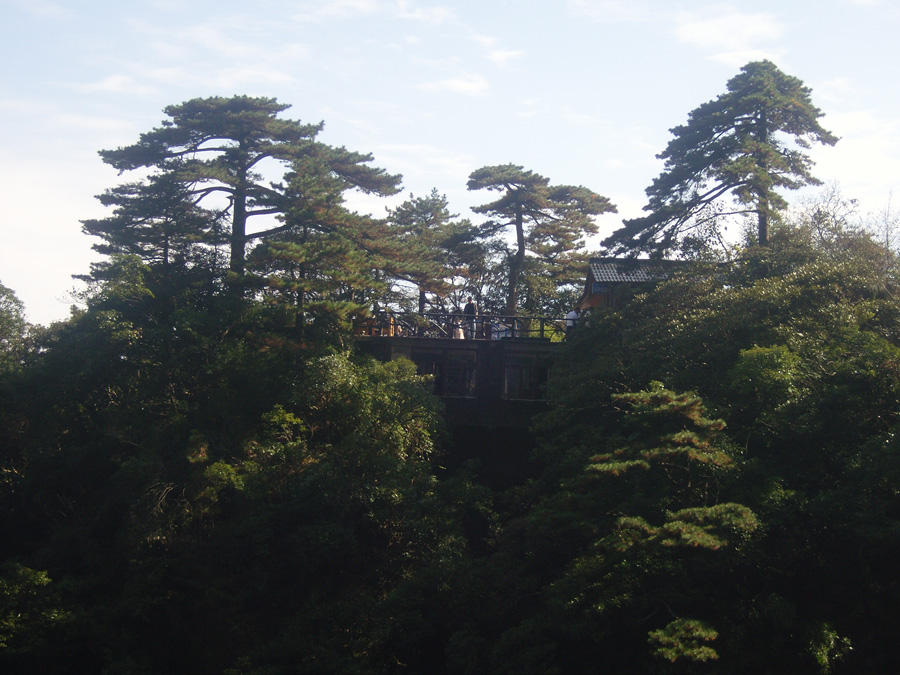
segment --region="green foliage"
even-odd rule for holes
[[[805,151],[814,142],[833,146],[838,140],[818,123],[823,113],[811,103],[810,90],[799,79],[785,74],[769,61],[749,62],[727,85],[727,92],[689,113],[687,124],[672,129],[674,138],[658,157],[665,161],[664,171],[647,190],[649,215],[628,221],[602,243],[615,251],[663,253],[674,248],[683,234],[734,215],[754,215],[758,222],[758,243],[768,244],[770,223],[776,222],[787,204],[777,189],[793,189],[820,183],[809,173],[812,163]],[[728,194],[734,199],[734,208],[717,208],[717,203]],[[794,144],[787,144],[784,139],[793,139]]]
[[[0,287],[0,331],[5,357],[0,393],[0,668],[15,672],[152,672],[887,672],[897,664],[900,533],[900,312],[894,256],[843,220],[835,202],[773,226],[768,246],[742,249],[728,265],[712,264],[699,241],[694,260],[618,308],[593,311],[553,367],[552,404],[529,431],[445,429],[441,404],[409,360],[378,363],[347,350],[347,318],[375,303],[412,303],[398,285],[411,284],[434,297],[479,288],[482,304],[503,308],[510,286],[489,282],[504,247],[452,218],[443,197],[411,198],[382,222],[353,214],[342,205],[346,189],[383,193],[395,184],[360,155],[318,144],[317,128],[278,118],[284,107],[269,99],[200,99],[166,110],[171,119],[128,148],[103,154],[118,169],[151,167],[148,180],[109,191],[110,219],[88,222],[106,254],[71,319],[45,329],[30,328],[13,293]],[[516,307],[550,307],[563,300],[579,233],[589,231],[591,210],[611,208],[604,199],[578,188],[556,188],[520,167],[503,166],[473,172],[474,188],[502,192],[500,200],[479,208],[492,217],[481,233],[528,221]],[[222,235],[239,222],[277,207],[281,224],[243,240],[260,242],[245,256],[232,246],[227,274]],[[735,79],[717,105],[758,104],[759,77],[795,86],[764,63]],[[769,150],[727,129],[721,142],[744,148],[715,166],[718,178],[746,169]],[[283,183],[264,187],[251,161],[281,164]],[[762,178],[755,172],[734,194],[755,209]],[[220,189],[234,199],[224,212],[199,203]],[[488,464],[509,488],[491,489],[482,477]],[[810,112],[801,86],[797,124]],[[806,166],[799,154],[784,157],[788,169]],[[216,147],[207,161],[197,142]]]
[[[147,179],[108,190],[99,199],[115,210],[110,217],[84,222],[84,231],[104,240],[94,248],[104,254],[136,254],[168,280],[202,280],[214,287],[227,282],[239,296],[248,287],[271,300],[293,308],[290,324],[309,322],[309,313],[323,321],[344,321],[365,306],[369,293],[382,288],[372,272],[393,258],[380,223],[344,207],[344,194],[350,189],[380,196],[396,193],[400,178],[368,165],[373,157],[326,145],[316,140],[323,124],[306,124],[278,117],[289,107],[270,98],[237,97],[196,99],[164,109],[169,118],[159,127],[141,135],[137,144],[99,153],[104,161],[120,171],[148,170]],[[265,182],[261,171],[264,166],[280,169],[280,182]],[[93,279],[106,279],[108,263],[94,265]],[[262,216],[280,220],[261,229],[251,227]],[[247,247],[259,241],[248,257]],[[219,250],[227,244],[227,256]]]
[[[0,374],[16,369],[20,366],[26,351],[26,337],[28,326],[25,316],[24,304],[19,300],[14,291],[0,284]]]
[[[219,246],[228,242],[224,235],[223,213],[213,209],[203,209],[198,206],[190,187],[179,180],[176,170],[168,173],[151,175],[145,182],[126,184],[110,189],[97,198],[105,206],[114,208],[113,214],[105,219],[83,220],[83,232],[101,238],[103,242],[92,247],[104,255],[135,255],[149,265],[161,267],[171,274],[184,273],[196,268],[215,268],[218,264]],[[92,275],[98,279],[107,275],[106,263],[96,263]]]
[[[824,622],[815,628],[809,642],[810,651],[822,673],[830,673],[837,662],[846,657],[852,648],[850,639],[840,636],[829,623]]]
[[[8,562],[4,564],[0,578],[0,654],[5,655],[34,648],[34,644],[28,644],[42,628],[43,624],[51,624],[64,619],[65,614],[47,604],[53,599],[45,592],[51,582],[45,571],[36,571],[18,564]]]
[[[11,672],[22,671],[36,667],[42,670],[55,670],[64,664],[54,657],[55,641],[65,640],[66,631],[71,629],[74,617],[72,612],[62,606],[59,592],[48,576],[46,571],[38,571],[14,562],[6,561],[0,568],[0,667]]]
[[[157,314],[154,297],[141,282],[148,267],[131,257],[122,260],[115,279],[102,283],[82,314],[47,335],[44,349],[20,384],[20,409],[29,421],[18,435],[18,455],[5,454],[2,467],[16,477],[4,485],[3,539],[8,550],[32,550],[63,580],[61,606],[77,608],[79,630],[67,627],[60,649],[76,636],[89,662],[114,669],[179,672],[220,671],[248,658],[253,668],[314,669],[330,662],[345,670],[384,660],[385,642],[394,642],[412,619],[388,629],[369,618],[385,615],[379,604],[395,594],[405,613],[417,587],[430,587],[427,579],[446,577],[468,545],[458,514],[475,507],[437,482],[427,461],[445,441],[437,403],[411,363],[358,362],[345,353],[318,353],[267,329],[260,320],[236,325],[193,313]],[[15,628],[24,640],[44,640],[37,618]],[[413,655],[432,639],[434,628],[409,645]],[[341,636],[350,631],[361,651],[351,654]],[[61,652],[49,648],[46,657],[52,671]],[[20,658],[35,659],[31,647]]]
[[[766,402],[770,405],[782,405],[796,395],[801,359],[784,345],[772,347],[755,347],[741,350],[737,361],[730,374],[735,394],[740,400]]]
[[[486,247],[476,240],[476,231],[468,220],[456,221],[457,216],[449,211],[447,199],[434,188],[426,197],[411,196],[408,200],[389,212],[388,221],[392,237],[396,243],[395,253],[385,271],[399,281],[414,283],[418,295],[411,303],[403,297],[402,288],[397,289],[400,293],[399,302],[418,312],[424,312],[428,307],[428,295],[432,297],[431,303],[440,305],[441,299],[451,295],[455,307],[460,305],[460,295],[469,294],[480,300],[482,295],[483,277],[487,256]]]
[[[729,544],[730,538],[743,536],[757,530],[758,520],[751,510],[740,504],[726,503],[708,507],[694,507],[666,513],[664,525],[655,528],[642,518],[634,517],[619,517],[616,530],[608,541],[608,545],[622,551],[633,545],[659,545],[669,547],[691,547],[717,550]]]
[[[616,211],[616,207],[607,199],[581,186],[551,186],[548,179],[514,164],[482,167],[469,175],[468,190],[485,190],[502,193],[498,200],[472,208],[475,213],[485,214],[493,218],[480,226],[482,236],[490,236],[511,228],[515,234],[515,250],[510,256],[505,313],[514,316],[519,308],[519,286],[521,277],[526,271],[526,252],[530,252],[539,263],[539,269],[527,269],[529,280],[545,276],[552,280],[558,290],[574,282],[573,270],[582,270],[586,261],[583,236],[598,232],[593,216]],[[526,308],[530,314],[539,314],[544,308],[539,303],[544,294],[532,287]]]
[[[718,655],[714,649],[704,644],[716,640],[719,636],[718,632],[703,622],[690,619],[677,619],[667,624],[665,628],[649,632],[649,641],[653,648],[654,655],[672,663],[676,663],[680,660],[692,662],[704,662],[718,659]]]
[[[570,343],[559,394],[562,407],[546,420],[547,456],[558,462],[587,456],[591,482],[566,481],[567,504],[592,515],[600,534],[553,585],[552,597],[580,617],[579,624],[601,626],[622,641],[634,640],[640,619],[660,613],[701,619],[720,633],[716,651],[724,670],[788,668],[810,672],[847,668],[879,668],[894,650],[876,646],[895,600],[882,595],[896,576],[877,560],[895,555],[897,497],[891,485],[895,471],[892,451],[898,389],[895,281],[883,256],[855,243],[857,235],[836,236],[824,243],[784,225],[766,249],[747,250],[739,261],[727,266],[692,265],[619,310],[593,313],[579,341]],[[691,397],[672,393],[654,397],[654,389],[621,395],[639,383],[662,378],[676,387],[692,390],[729,425],[696,426],[689,418],[709,420],[704,412],[685,416]],[[549,447],[564,439],[568,454]],[[587,499],[591,485],[603,494]],[[622,669],[645,670],[631,662]]]
[[[723,421],[707,419],[701,398],[691,393],[678,394],[664,388],[660,382],[653,382],[647,391],[612,395],[614,404],[625,404],[627,408],[622,427],[622,445],[609,452],[601,453],[592,457],[588,466],[588,471],[619,476],[639,468],[651,473],[642,481],[655,486],[652,492],[658,499],[668,492],[673,503],[688,504],[697,499],[707,500],[715,491],[719,473],[733,463],[728,451],[719,441],[721,431],[725,425]]]

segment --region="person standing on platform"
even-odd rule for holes
[[[577,309],[573,308],[565,317],[565,331],[567,338],[571,335],[575,329],[578,321],[580,317]]]
[[[468,297],[466,305],[464,307],[463,311],[465,323],[465,333],[466,339],[473,339],[475,336],[475,328],[476,324],[475,319],[477,313],[477,309],[472,297]]]

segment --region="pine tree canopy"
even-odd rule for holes
[[[754,215],[758,225],[758,241],[762,246],[768,242],[770,224],[776,221],[787,204],[777,189],[793,189],[821,183],[811,173],[812,162],[806,151],[813,142],[833,146],[838,140],[817,121],[824,114],[811,103],[811,90],[797,78],[785,74],[770,61],[749,62],[727,85],[727,92],[689,112],[687,124],[671,129],[674,137],[658,157],[665,162],[663,171],[646,191],[649,200],[644,209],[649,215],[629,220],[602,243],[614,252],[663,254],[677,246],[680,237],[687,232],[729,216]],[[723,204],[723,199],[730,196],[733,205]]]
[[[191,217],[206,221],[189,228],[196,237],[212,224],[219,212],[229,220],[227,238],[230,244],[230,270],[239,277],[245,273],[247,243],[296,229],[296,220],[284,220],[284,213],[301,208],[298,203],[312,192],[296,175],[313,164],[320,188],[330,189],[331,207],[341,204],[334,196],[349,188],[383,196],[396,193],[401,178],[369,165],[373,157],[325,145],[316,139],[324,124],[307,124],[277,117],[289,107],[272,98],[237,96],[195,99],[163,109],[168,117],[161,126],[141,135],[137,144],[100,152],[103,161],[122,172],[148,168],[152,173],[146,182],[107,191],[100,201],[118,208],[112,219],[85,222],[85,231],[106,239],[110,248],[121,248],[126,241],[145,238],[138,230],[163,224],[175,233],[188,224],[182,217],[175,226],[169,214],[190,212]],[[248,227],[249,218],[266,215],[283,219],[252,232]],[[267,181],[264,176],[272,172],[272,161],[281,166],[276,178],[285,178],[285,168],[293,169],[285,184]],[[153,212],[134,215],[148,206]]]
[[[498,200],[472,208],[474,212],[492,217],[481,226],[483,236],[490,236],[510,228],[514,230],[516,238],[515,250],[510,260],[506,312],[514,315],[519,305],[519,281],[524,269],[527,250],[549,262],[562,258],[584,247],[584,235],[598,232],[593,216],[616,212],[616,207],[607,198],[581,186],[551,186],[548,179],[518,165],[507,164],[483,167],[471,173],[467,186],[469,190],[488,190],[502,193]]]

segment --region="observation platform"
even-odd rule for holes
[[[564,345],[564,320],[539,317],[484,315],[473,318],[460,314],[436,313],[400,316],[388,313],[382,313],[357,326],[355,341],[361,350],[383,361],[404,357],[416,364],[419,373],[433,376],[434,391],[444,402],[446,422],[454,426],[478,427],[482,429],[527,428],[534,415],[547,409],[553,382],[553,364]]]

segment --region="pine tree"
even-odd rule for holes
[[[564,186],[551,186],[548,179],[517,165],[484,166],[471,174],[467,185],[469,190],[487,190],[503,193],[498,200],[472,208],[477,213],[493,217],[480,227],[482,237],[493,236],[509,228],[515,230],[515,249],[510,259],[507,290],[506,313],[512,315],[516,313],[519,303],[519,283],[525,264],[527,250],[548,261],[563,262],[584,246],[583,236],[598,232],[593,216],[616,211],[616,207],[606,198],[584,187]]]
[[[748,214],[756,216],[759,245],[767,245],[770,226],[788,204],[776,189],[793,189],[821,183],[810,172],[812,162],[806,151],[813,142],[834,146],[838,139],[820,125],[818,119],[824,114],[811,103],[811,90],[797,78],[785,74],[769,61],[747,63],[727,84],[727,92],[689,113],[687,124],[671,130],[675,137],[658,157],[666,162],[663,172],[646,191],[649,200],[644,209],[650,215],[629,220],[602,243],[615,252],[662,254],[676,246],[681,235],[723,217]],[[722,199],[730,195],[735,203],[733,209],[722,205]]]
[[[345,194],[352,190],[379,195],[393,194],[400,179],[365,165],[372,157],[318,144],[293,161],[282,182],[273,187],[283,192],[286,206],[281,216],[284,226],[269,233],[248,257],[248,269],[257,279],[265,295],[287,305],[297,306],[300,320],[311,312],[340,322],[353,314],[363,311],[387,290],[384,271],[395,265],[397,246],[385,221],[352,211],[345,205]]]
[[[14,369],[18,367],[25,352],[26,334],[28,330],[28,324],[26,320],[24,304],[16,295],[14,291],[0,283],[0,373]]]
[[[388,222],[398,246],[400,256],[398,268],[394,273],[397,278],[414,283],[417,288],[417,301],[419,314],[425,311],[429,292],[444,298],[458,280],[467,286],[469,282],[469,258],[466,254],[475,238],[474,227],[466,220],[455,220],[458,216],[450,212],[446,196],[439,194],[435,187],[427,197],[410,196],[408,200],[389,212]]]
[[[195,99],[163,109],[169,118],[159,127],[141,135],[137,144],[100,152],[103,161],[122,172],[149,168],[151,176],[145,182],[108,191],[100,200],[120,208],[111,219],[85,223],[86,231],[106,239],[108,247],[135,246],[136,239],[162,241],[167,227],[185,237],[190,233],[197,237],[209,228],[209,214],[220,211],[228,218],[229,268],[237,280],[245,274],[248,243],[271,238],[296,228],[297,220],[284,217],[291,210],[298,210],[297,200],[305,197],[294,188],[306,162],[316,166],[316,179],[331,181],[328,192],[335,209],[334,196],[349,188],[383,196],[396,192],[400,178],[368,165],[372,157],[329,146],[316,140],[324,124],[307,124],[277,117],[289,107],[272,98],[237,96]],[[295,174],[284,183],[267,182],[264,176],[276,171],[281,179],[287,167]],[[252,218],[270,216],[265,228],[253,231],[248,225]],[[200,223],[184,222],[184,213],[204,217]],[[273,223],[270,217],[281,217],[282,222]],[[132,213],[145,207],[148,213]],[[202,206],[210,210],[203,212],[195,210]]]

